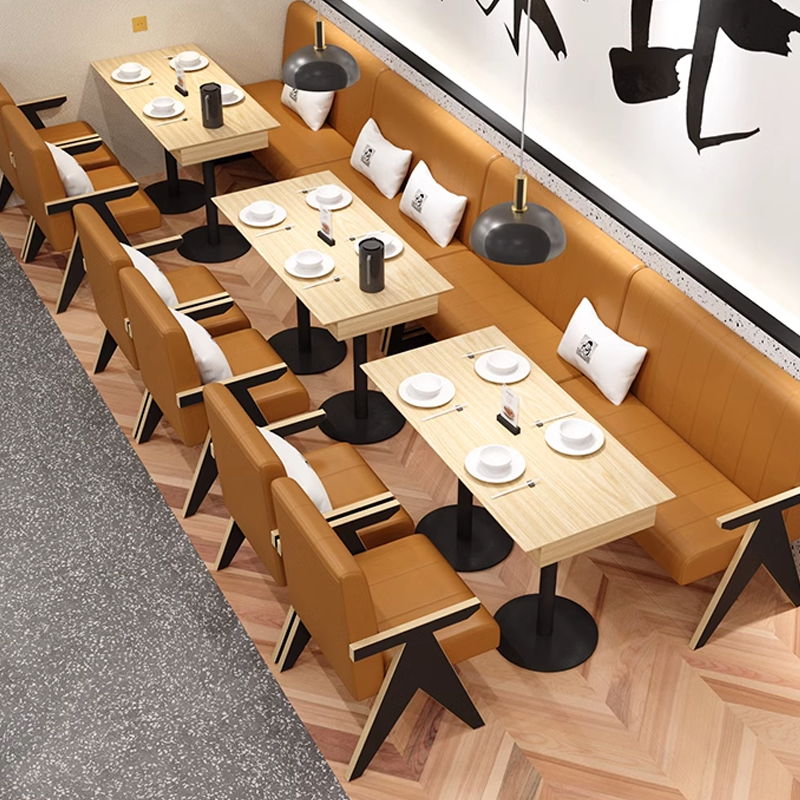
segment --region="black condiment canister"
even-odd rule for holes
[[[369,237],[359,242],[359,284],[362,291],[369,293],[375,293],[383,290],[385,285],[384,278],[384,243],[377,238]]]
[[[217,128],[223,126],[223,112],[221,86],[217,83],[204,83],[199,87],[202,117],[204,127],[211,128]]]

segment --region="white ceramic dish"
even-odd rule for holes
[[[550,447],[554,450],[565,455],[578,456],[583,456],[591,454],[599,450],[604,445],[604,435],[602,430],[597,426],[590,423],[592,428],[592,434],[588,441],[584,444],[580,446],[571,445],[564,441],[560,432],[561,425],[567,420],[562,420],[553,423],[546,428],[545,433],[545,440]]]
[[[357,254],[359,251],[359,245],[362,240],[369,238],[376,238],[382,241],[385,247],[384,256],[385,259],[391,259],[401,254],[405,246],[401,240],[386,232],[382,231],[374,231],[364,235],[355,241],[354,248]]]
[[[489,357],[492,353],[486,353],[478,358],[475,363],[475,370],[481,378],[490,382],[500,384],[508,384],[517,382],[525,378],[530,372],[530,363],[526,358],[519,356],[519,362],[517,368],[507,373],[499,374],[493,371],[489,367]]]
[[[147,80],[151,77],[152,73],[150,69],[146,67],[143,67],[140,73],[135,77],[124,77],[119,74],[119,69],[112,71],[111,76],[114,81],[122,83],[131,84],[142,82]]]
[[[485,473],[481,466],[480,455],[485,446],[476,448],[467,454],[465,461],[465,469],[471,476],[487,483],[498,484],[505,483],[516,480],[524,473],[526,465],[525,460],[522,454],[512,448],[508,448],[511,452],[512,457],[511,466],[507,473],[499,476],[490,476]]]
[[[204,56],[201,56],[199,62],[192,66],[188,66],[182,65],[185,72],[191,72],[200,70],[208,66],[209,62],[208,58]],[[170,68],[171,66],[174,70],[176,65],[176,58],[172,58],[169,62]]]
[[[455,395],[455,387],[453,383],[446,378],[442,377],[443,384],[441,389],[434,397],[423,399],[414,394],[410,391],[409,384],[415,376],[410,376],[402,382],[398,388],[398,393],[403,401],[413,406],[420,408],[434,408],[445,404],[451,401]]]
[[[303,279],[314,279],[322,277],[330,273],[334,268],[334,261],[331,256],[325,255],[318,270],[312,273],[300,272],[297,269],[294,254],[286,260],[284,265],[287,272],[295,277]]]
[[[338,210],[346,207],[352,202],[353,196],[349,191],[342,189],[342,195],[337,202],[326,206],[332,210]],[[306,203],[313,208],[318,210],[320,206],[316,198],[316,190],[313,190],[306,195]]]
[[[236,88],[231,97],[226,99],[223,96],[222,103],[223,106],[229,106],[234,105],[240,102],[244,99],[244,94],[243,90]]]
[[[240,211],[239,218],[242,222],[251,227],[266,228],[279,224],[285,220],[287,215],[287,211],[284,207],[276,205],[275,211],[271,217],[266,221],[253,219],[248,213],[249,206]]]
[[[176,101],[173,107],[166,113],[157,113],[150,102],[144,105],[143,112],[148,117],[159,119],[168,119],[180,115],[185,111],[185,107],[183,103],[179,101]]]

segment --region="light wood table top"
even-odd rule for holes
[[[185,73],[188,97],[181,96],[175,88],[175,71],[169,66],[169,57],[186,50],[193,50],[208,58],[198,46],[190,43],[152,51],[121,56],[93,62],[92,66],[134,113],[166,150],[170,152],[181,165],[186,166],[262,148],[268,146],[268,131],[280,125],[261,105],[245,92],[243,101],[223,108],[223,126],[212,129],[203,127],[198,87],[206,82],[227,83],[241,90],[238,83],[211,59],[205,68]],[[166,125],[157,125],[161,120],[151,118],[142,113],[144,105],[159,96],[169,96],[185,105],[187,121]],[[115,81],[111,73],[124,62],[138,62],[151,70],[152,75],[139,86]]]
[[[545,440],[545,429],[534,426],[532,422],[576,409],[580,418],[598,423],[532,361],[530,376],[510,387],[521,396],[520,415],[522,432],[515,437],[495,420],[500,408],[501,386],[484,380],[475,372],[475,361],[462,355],[502,344],[521,355],[525,354],[494,326],[369,363],[362,367],[381,390],[514,540],[540,566],[545,566],[641,530],[653,524],[657,505],[674,497],[673,493],[606,431],[604,447],[592,455],[577,457],[563,455],[551,449]],[[422,418],[441,409],[420,409],[402,401],[397,390],[403,379],[419,372],[434,372],[451,380],[456,388],[455,398],[443,408],[459,403],[468,403],[465,409],[423,422]],[[472,477],[464,468],[465,456],[476,447],[493,443],[504,444],[521,452],[527,462],[525,472],[518,480],[505,484],[489,484]],[[542,478],[541,484],[492,500],[492,495],[532,478]]]
[[[351,237],[377,230],[397,234],[354,193],[352,204],[333,213],[333,232],[336,244],[331,248],[318,238],[319,212],[308,205],[301,189],[333,183],[349,190],[331,171],[322,172],[215,197],[214,202],[319,321],[339,341],[435,313],[438,308],[438,295],[453,288],[424,258],[406,244],[402,253],[385,263],[385,289],[372,295],[359,290],[358,255]],[[306,290],[302,288],[312,281],[293,277],[285,270],[284,263],[290,256],[305,248],[317,249],[333,258],[336,266],[330,276],[339,276],[343,280]],[[244,224],[239,218],[239,212],[256,200],[269,200],[285,208],[288,216],[276,229],[291,225],[292,229],[261,235],[272,228],[257,228]]]

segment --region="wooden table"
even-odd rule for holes
[[[500,408],[500,386],[483,380],[475,373],[474,362],[462,355],[501,344],[522,354],[495,326],[364,365],[366,372],[460,480],[470,504],[475,496],[490,515],[541,568],[540,593],[517,598],[504,605],[496,614],[502,633],[500,652],[510,660],[529,669],[553,671],[575,667],[591,655],[597,643],[597,626],[589,613],[576,603],[555,593],[557,562],[646,528],[654,523],[657,505],[675,495],[606,431],[604,447],[592,455],[571,458],[552,450],[545,441],[544,430],[531,423],[576,409],[581,418],[596,422],[579,404],[532,362],[530,375],[512,387],[521,397],[521,433],[515,436],[495,421]],[[467,404],[464,410],[422,422],[434,409],[420,409],[403,402],[396,389],[404,378],[421,371],[435,372],[452,380],[457,391],[451,404]],[[527,462],[524,474],[509,485],[489,484],[472,477],[464,468],[465,456],[475,447],[492,443],[504,444],[521,452]],[[450,524],[444,554],[473,549],[474,541]],[[493,500],[494,494],[532,478],[543,479],[535,485]]]
[[[404,423],[404,418],[380,392],[367,391],[367,377],[360,367],[367,361],[366,334],[435,313],[438,308],[438,295],[453,287],[414,250],[407,245],[399,256],[385,262],[385,290],[372,294],[359,291],[359,268],[354,239],[369,231],[381,230],[397,234],[354,193],[351,205],[333,212],[333,232],[336,244],[331,248],[317,237],[320,213],[307,204],[305,191],[330,182],[348,189],[331,171],[313,174],[217,197],[213,200],[297,297],[298,328],[269,340],[289,366],[301,374],[317,368],[315,352],[325,337],[312,338],[309,317],[310,313],[337,343],[353,338],[354,390],[331,397],[323,404],[328,416],[321,429],[334,439],[359,444],[381,441],[396,434]],[[305,248],[318,249],[334,257],[335,267],[329,277],[339,277],[339,281],[305,289],[312,281],[296,278],[285,271],[284,264],[290,256]],[[245,225],[239,218],[240,211],[256,200],[269,200],[287,209],[287,219],[274,228],[260,229]]]
[[[225,71],[211,60],[205,68],[185,73],[188,97],[181,96],[175,88],[175,72],[170,66],[170,56],[186,50],[193,50],[208,58],[200,48],[192,43],[92,62],[92,66],[165,149],[167,182],[148,187],[148,192],[164,213],[182,213],[205,205],[207,224],[183,234],[184,241],[179,250],[183,256],[196,261],[217,262],[236,258],[248,250],[250,245],[231,226],[219,226],[217,210],[211,199],[216,193],[214,160],[268,146],[268,132],[279,124],[262,106],[245,92],[243,101],[223,108],[223,126],[212,129],[203,126],[198,87],[208,82],[227,83],[242,89]],[[150,118],[143,113],[143,106],[157,96],[169,96],[185,104],[186,110],[175,122]],[[151,77],[137,84],[120,83],[111,77],[112,72],[124,62],[138,62],[152,71]],[[204,181],[202,187],[191,181],[177,180],[177,164],[184,166],[202,164]]]

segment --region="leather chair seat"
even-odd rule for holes
[[[373,604],[378,630],[383,631],[468,599],[474,595],[426,536],[415,534],[356,555],[355,560],[366,578]],[[496,648],[499,643],[499,631],[495,621],[485,608],[481,607],[474,615],[467,619],[436,632],[436,636],[451,663],[457,663]],[[392,651],[384,651],[382,655],[388,665],[393,655]]]
[[[134,234],[161,227],[161,216],[159,210],[147,194],[142,191],[138,191],[131,196],[109,202],[108,206],[126,234]],[[109,166],[90,171],[89,177],[95,190],[101,190],[128,183],[134,182],[134,178],[122,166]]]
[[[83,121],[76,121],[51,126],[37,131],[44,141],[54,143],[96,134],[91,125]],[[92,151],[75,155],[76,160],[86,170],[94,169],[119,163],[116,157],[105,144],[101,144],[98,148]]]

